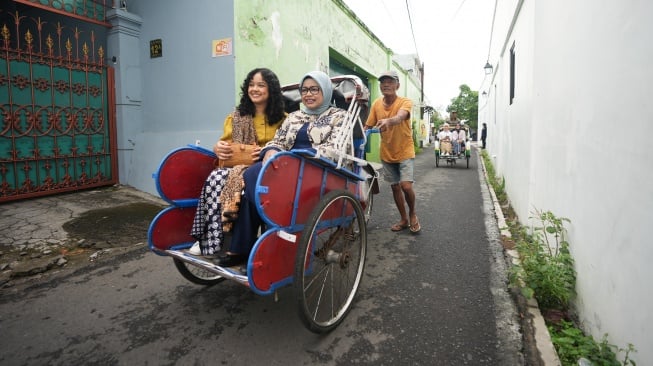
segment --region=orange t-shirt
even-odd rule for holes
[[[366,122],[366,126],[370,127],[374,127],[379,120],[394,117],[400,110],[404,110],[408,112],[408,118],[397,125],[391,126],[385,131],[381,132],[381,143],[380,156],[383,161],[390,163],[398,163],[404,160],[415,157],[413,137],[410,115],[412,108],[412,100],[402,97],[397,97],[391,105],[386,107],[383,102],[383,97],[376,100],[371,106],[369,115]]]

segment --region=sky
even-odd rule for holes
[[[494,0],[343,0],[346,5],[353,11],[382,42],[396,54],[417,54],[424,65],[424,90],[426,103],[446,115],[446,107],[459,93],[459,85],[466,84],[473,90],[478,90],[485,76],[483,67],[487,61]]]

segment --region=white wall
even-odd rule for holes
[[[491,90],[490,101],[494,113],[489,120],[487,132],[493,136],[488,146],[497,159],[493,159],[495,166],[510,184],[508,188],[510,198],[520,217],[528,217],[531,174],[533,167],[533,156],[529,148],[537,138],[534,134],[532,97],[533,89],[533,76],[532,72],[533,58],[533,8],[531,3],[524,3],[520,10],[520,16],[515,22],[511,38],[499,37],[500,45],[505,51],[498,60],[494,62],[495,74]],[[510,52],[512,48],[516,55],[515,67],[516,71],[515,86],[515,95],[511,105],[510,98]],[[521,189],[511,189],[518,186]]]
[[[640,0],[618,1],[526,1],[516,16],[512,33],[495,33],[490,62],[499,65],[493,78],[487,78],[482,87],[491,92],[485,103],[482,99],[479,114],[488,120],[488,153],[497,157],[494,161],[499,175],[505,175],[508,193],[521,221],[525,223],[533,207],[570,219],[569,240],[577,268],[578,310],[584,328],[600,341],[607,332],[609,342],[623,348],[632,343],[638,351],[631,357],[643,365],[652,363],[653,295],[651,288],[653,250],[647,230],[653,222],[653,155],[646,146],[653,129],[650,87],[653,83],[653,47],[648,39],[653,30],[649,17],[653,12],[653,3]],[[507,104],[509,81],[509,49],[514,40],[517,49],[516,96],[513,105]],[[503,9],[497,12],[496,29],[507,30],[518,3],[498,3]],[[507,39],[508,46],[501,54],[502,43]]]

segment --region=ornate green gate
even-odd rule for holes
[[[104,21],[106,6],[96,1],[50,1],[44,0],[35,5],[30,1],[15,2],[0,6],[0,118],[0,202],[114,184],[118,181],[117,176],[114,81],[112,68],[108,67],[105,54],[107,25]],[[74,4],[73,11],[47,7]],[[93,6],[81,14],[76,13],[85,5]]]

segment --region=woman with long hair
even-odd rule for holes
[[[219,160],[227,160],[233,156],[232,144],[239,144],[255,145],[262,146],[271,140],[286,116],[280,82],[275,73],[266,68],[257,68],[250,71],[242,83],[240,102],[233,112],[226,117],[222,136],[212,148]],[[232,168],[217,168],[213,170],[206,180],[200,196],[191,232],[192,236],[198,241],[187,251],[194,255],[215,256],[220,251],[224,238],[225,229],[230,227],[231,222],[224,219],[223,211],[226,202],[233,199],[240,200],[240,190],[229,196],[225,189],[225,185],[228,180],[238,180],[247,169],[243,164]],[[257,146],[252,154],[252,162],[258,159],[262,148]]]

